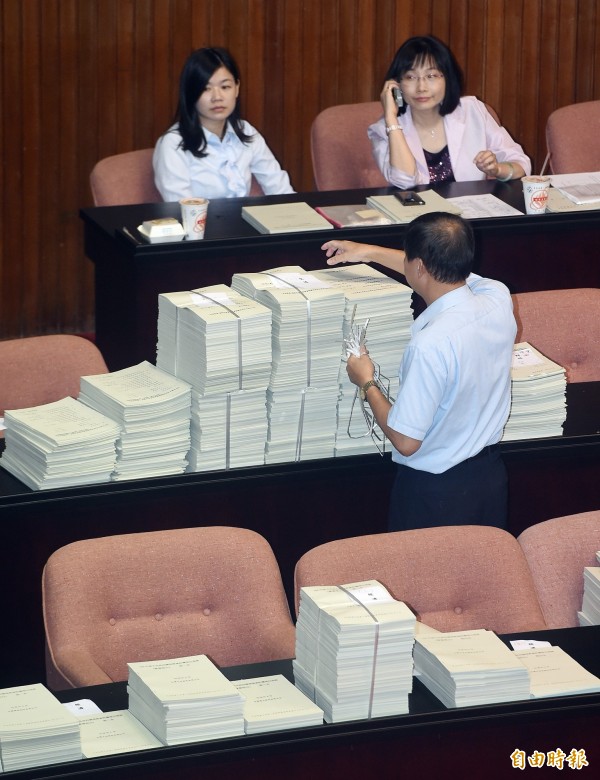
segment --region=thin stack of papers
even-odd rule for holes
[[[412,290],[407,286],[389,277],[367,264],[355,264],[314,272],[314,275],[341,290],[345,297],[343,332],[345,340],[354,325],[367,323],[366,340],[370,354],[380,367],[381,384],[391,399],[395,398],[398,388],[398,371],[404,351],[410,339],[410,330],[413,320],[411,305]],[[341,456],[373,452],[374,446],[369,436],[356,386],[351,383],[347,375],[345,350],[342,343],[339,365],[338,382],[340,386],[340,398],[337,410],[338,421],[335,444],[335,456]]]
[[[562,427],[566,419],[566,373],[564,368],[550,360],[527,342],[514,344],[511,374],[511,391],[512,397],[510,413],[503,434],[503,440],[526,439],[562,435]]]
[[[8,688],[0,690],[0,766],[6,772],[20,770],[26,768],[78,760],[82,758],[79,724],[78,719],[65,708],[47,688],[39,684]]]
[[[236,680],[232,683],[245,698],[244,709],[245,734],[250,734],[321,725],[323,721],[323,711],[282,675],[275,675],[259,678]]]
[[[289,266],[258,273],[233,275],[232,287],[241,293],[257,300],[272,311],[272,368],[267,396],[268,433],[265,457],[267,463],[333,456],[336,422],[335,412],[339,390],[338,382],[344,306],[345,302],[343,292],[297,266]]]
[[[247,206],[242,208],[242,218],[261,233],[274,234],[278,233],[299,232],[332,229],[333,225],[305,202],[294,202],[281,204],[258,206]]]
[[[119,427],[114,421],[71,398],[67,398],[41,406],[5,412],[6,430],[6,448],[0,461],[0,465],[32,489],[56,488],[86,484],[108,482],[114,469],[116,454],[116,442],[120,432]]]
[[[598,567],[584,567],[584,588],[581,611],[578,612],[579,622],[581,626],[588,625],[600,625],[600,566]],[[596,555],[600,564],[600,550]]]
[[[517,651],[513,653],[529,671],[531,685],[531,698],[539,698],[600,692],[600,679],[589,672],[559,647],[544,647]]]
[[[183,473],[187,466],[187,455],[190,445],[191,391],[189,385],[145,361],[138,365],[108,374],[82,377],[79,400],[117,422],[121,430],[117,445],[117,458],[112,480],[130,479]]]
[[[478,630],[437,634],[417,634],[414,649],[414,664],[422,682],[447,708],[518,700],[530,698],[530,681],[527,669],[515,654],[492,631]]]
[[[142,750],[147,750],[162,746],[161,742],[127,710],[84,716],[80,718],[81,746],[84,759]]]
[[[327,219],[333,225],[340,228],[344,227],[377,226],[394,224],[394,221],[387,217],[378,209],[370,208],[365,204],[359,204],[355,205],[337,205],[318,207],[314,209]]]
[[[412,650],[415,633],[415,616],[404,603],[396,601],[379,582],[372,580],[342,586],[302,587],[296,634],[296,656],[293,665],[296,686],[323,709],[326,722],[334,722],[408,713],[408,695],[412,689]]]
[[[371,196],[367,197],[367,205],[378,210],[395,223],[399,224],[408,223],[421,214],[432,212],[444,212],[456,214],[461,214],[461,209],[432,190],[427,190],[418,193],[419,197],[426,202],[422,205],[405,205],[393,195]]]
[[[240,735],[244,733],[244,698],[234,686],[205,655],[200,655],[175,659],[128,664],[129,672],[128,684],[129,702],[129,711],[165,745],[172,745]]]
[[[573,203],[580,205],[594,204],[600,209],[600,171],[596,172],[587,172],[553,175],[550,178],[552,186],[556,188],[567,198]]]

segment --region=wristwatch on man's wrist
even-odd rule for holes
[[[376,379],[371,379],[363,385],[360,389],[360,397],[362,401],[367,400],[367,394],[369,389],[373,386],[378,386]]]

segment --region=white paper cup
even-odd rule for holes
[[[204,237],[209,200],[202,198],[187,198],[179,201],[181,206],[182,222],[185,233],[188,240],[198,240]]]
[[[545,213],[548,199],[548,191],[550,184],[550,178],[543,176],[527,176],[522,178],[525,206],[527,214],[541,214]]]

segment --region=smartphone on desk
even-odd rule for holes
[[[425,205],[425,201],[414,191],[399,191],[394,193],[395,197],[405,206]]]

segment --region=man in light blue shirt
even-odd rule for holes
[[[510,369],[516,328],[509,291],[503,284],[471,274],[474,256],[474,239],[470,224],[452,214],[436,213],[422,215],[409,224],[405,237],[405,252],[335,240],[324,245],[330,262],[376,262],[404,274],[409,285],[423,298],[428,307],[413,323],[410,341],[400,365],[400,387],[396,401],[391,405],[374,379],[373,364],[368,354],[348,358],[348,373],[373,411],[375,418],[393,446],[392,457],[399,467],[391,498],[389,524],[390,531],[439,525],[474,524],[506,527],[507,497],[506,471],[497,448],[510,408]]]

